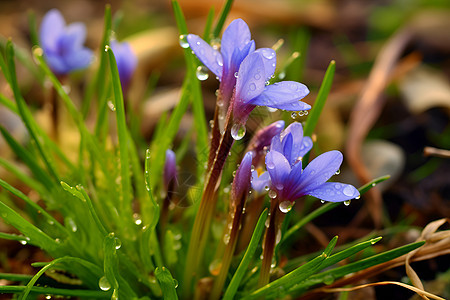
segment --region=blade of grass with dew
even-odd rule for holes
[[[164,237],[164,241],[162,241],[164,244],[163,250],[164,250],[165,261],[168,267],[171,267],[175,265],[178,261],[178,256],[177,252],[175,248],[175,240],[173,231],[169,229],[165,232]]]
[[[59,176],[54,162],[48,154],[41,142],[41,139],[39,138],[35,128],[30,120],[33,119],[31,112],[29,111],[26,103],[22,96],[18,85],[15,67],[14,57],[15,53],[13,44],[9,39],[6,45],[6,60],[8,68],[10,75],[10,85],[13,92],[20,115],[31,137],[35,143],[39,153],[45,164],[50,174],[54,180],[58,180]]]
[[[287,289],[289,288],[297,282],[300,282],[306,279],[317,271],[330,254],[337,242],[337,237],[334,237],[330,242],[322,254],[303,265],[291,272],[278,279],[259,289],[249,295],[244,297],[245,300],[256,299],[262,297],[273,296],[273,294],[286,293]],[[280,287],[282,289],[280,292]]]
[[[334,60],[332,60],[329,65],[327,69],[323,80],[321,85],[315,102],[313,107],[309,113],[309,116],[304,127],[304,136],[311,136],[316,126],[322,111],[325,104],[332,85],[335,71],[336,67],[336,64]]]
[[[121,205],[120,209],[123,216],[132,216],[131,199],[132,188],[131,188],[129,156],[128,145],[129,144],[127,127],[126,123],[124,103],[120,79],[115,57],[111,48],[107,46],[105,49],[107,51],[109,58],[109,63],[115,100],[118,141],[119,147],[120,168],[121,180],[121,189],[122,193],[121,198]],[[128,222],[123,225],[127,224]]]
[[[118,263],[116,251],[116,238],[113,233],[109,233],[104,240],[104,272],[105,276],[111,287],[113,291],[112,299],[116,299],[118,297],[119,289],[119,284],[116,278],[119,276],[118,269]]]
[[[160,211],[159,206],[153,195],[152,184],[151,185],[150,174],[150,151],[148,148],[146,151],[145,163],[144,161],[145,166],[144,177],[146,189],[148,193],[150,201],[148,204],[148,208],[152,210],[151,216],[153,216],[152,220],[148,225],[152,232],[156,226],[157,222],[158,223]]]
[[[58,264],[65,262],[80,264],[93,273],[101,274],[101,269],[96,265],[82,259],[74,257],[62,257],[54,260],[48,263],[44,263],[44,265],[40,271],[35,275],[32,278],[28,283],[22,293],[21,299],[25,300],[32,289],[37,280],[48,270]],[[38,263],[34,263],[33,266],[40,266],[43,264]]]
[[[59,288],[43,287],[34,286],[30,289],[29,293],[35,295],[33,294],[46,295],[64,296],[71,297],[77,297],[81,299],[111,299],[111,294],[112,293],[108,292],[78,289],[80,290],[72,289],[63,289]],[[0,286],[0,294],[17,294],[21,293],[28,288],[25,286],[14,286],[8,285],[10,286]]]
[[[37,246],[51,254],[57,254],[60,246],[57,242],[46,234],[41,230],[29,222],[8,206],[2,202],[0,202],[0,215],[5,221],[9,223],[27,237],[29,238],[31,243]]]
[[[282,245],[284,241],[288,240],[293,234],[306,224],[313,220],[324,213],[333,209],[342,204],[340,203],[326,203],[310,213],[304,217],[294,225],[288,229],[282,239],[281,243],[278,245]],[[391,177],[387,175],[379,177],[364,185],[359,188],[360,195],[362,195],[375,185],[386,180]]]
[[[94,97],[95,88],[97,88],[98,106],[98,114],[100,115],[102,110],[107,110],[106,101],[104,101],[104,106],[100,105],[106,97],[104,97],[105,89],[105,73],[107,61],[107,57],[104,50],[106,46],[109,42],[111,34],[111,7],[108,3],[106,6],[105,4],[104,21],[104,27],[102,39],[100,46],[99,53],[100,60],[98,68],[94,78],[90,83],[87,88],[86,92],[83,97],[82,110],[83,120],[87,117],[92,102],[92,98]]]
[[[0,157],[0,166],[1,166],[6,170],[16,177],[19,181],[23,183],[30,188],[38,193],[45,201],[45,187],[38,181],[31,177],[27,174],[24,173],[22,169],[6,160]]]
[[[114,180],[111,176],[110,171],[107,166],[104,155],[100,149],[98,143],[94,141],[93,137],[90,133],[85,124],[81,114],[80,114],[70,98],[67,94],[59,81],[53,73],[49,68],[42,56],[43,55],[42,51],[37,51],[36,48],[33,52],[35,58],[39,66],[44,72],[47,76],[63,102],[73,120],[74,120],[80,133],[82,139],[84,139],[86,143],[86,147],[89,152],[94,159],[95,163],[98,163],[105,177],[107,182],[114,182]],[[79,172],[79,174],[83,176],[85,172]],[[83,177],[79,180],[85,181]]]
[[[17,241],[24,245],[29,243],[29,238],[23,235],[11,234],[0,232],[0,239],[11,240],[13,241]]]
[[[192,104],[194,119],[194,123],[197,135],[196,143],[197,165],[197,178],[201,178],[204,171],[203,167],[207,160],[208,136],[207,124],[203,104],[203,100],[199,81],[196,76],[196,69],[197,65],[196,60],[190,49],[183,49],[187,68],[187,74],[189,90],[182,89],[182,92],[191,94],[192,98]],[[184,35],[188,34],[188,31],[185,19],[182,11],[177,1],[172,1],[174,13],[180,35]]]
[[[38,178],[48,191],[52,190],[55,185],[51,178],[49,174],[40,167],[37,163],[35,158],[29,151],[24,148],[11,136],[7,130],[0,126],[0,131],[4,139],[8,144],[13,151],[28,167],[36,178]]]
[[[176,286],[177,288],[178,284],[175,279],[174,280],[170,272],[167,268],[163,267],[158,267],[155,271],[155,275],[161,286],[164,300],[177,300],[178,298],[176,291]]]
[[[331,282],[342,277],[351,273],[354,273],[388,261],[392,260],[418,248],[422,246],[426,242],[416,242],[400,247],[378,254],[372,256],[368,258],[326,271],[312,276],[307,280],[301,283],[298,283],[289,290],[289,293],[296,293],[305,290],[314,285],[319,284],[326,282]]]
[[[203,34],[203,40],[208,43],[210,42],[211,32],[212,24],[214,20],[214,16],[215,12],[214,7],[211,7],[208,13]]]
[[[226,19],[231,9],[231,7],[234,1],[232,0],[226,0],[226,1],[219,15],[219,17],[213,32],[213,37],[216,38],[217,38],[222,30],[223,27]]]
[[[253,257],[258,246],[265,228],[265,224],[267,217],[268,212],[267,207],[261,214],[259,218],[246,251],[239,265],[228,286],[223,297],[223,300],[230,300],[234,299],[235,294],[239,287],[250,263]]]
[[[13,187],[2,179],[0,179],[0,186],[15,196],[21,199],[31,207],[37,212],[41,214],[44,218],[48,220],[48,222],[55,225],[55,227],[59,229],[59,234],[61,234],[65,236],[68,235],[67,229],[63,226],[51,215],[43,208],[33,201],[20,191]]]

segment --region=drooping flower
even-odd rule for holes
[[[91,50],[83,46],[86,38],[86,28],[84,24],[78,22],[70,24],[66,26],[65,20],[61,14],[57,9],[51,9],[43,18],[40,29],[40,42],[47,62],[52,71],[59,75],[63,75],[79,69],[87,68],[93,60],[93,54]]]
[[[231,198],[232,202],[231,205],[235,206],[239,202],[245,200],[251,185],[251,174],[252,156],[252,152],[247,152],[241,162],[236,172],[233,182],[231,192]],[[241,203],[242,208],[244,203]]]
[[[116,41],[111,41],[110,45],[115,57],[119,73],[120,81],[121,81],[122,89],[125,90],[129,85],[131,79],[136,68],[137,64],[137,58],[135,54],[131,48],[129,43],[125,42],[120,43]]]
[[[283,120],[279,120],[257,131],[249,143],[246,151],[251,151],[253,154],[253,165],[258,166],[265,155],[266,149],[271,143],[272,138],[282,132],[284,128],[285,123]]]
[[[175,154],[172,150],[168,149],[166,151],[166,158],[165,162],[163,175],[164,185],[166,191],[173,189],[173,184],[175,183],[177,175],[176,162],[176,158]]]
[[[359,197],[359,191],[352,185],[336,182],[326,182],[338,171],[343,159],[341,152],[335,150],[324,153],[317,157],[307,165],[305,169],[302,169],[301,157],[311,149],[312,143],[307,137],[303,137],[303,131],[300,123],[292,123],[282,134],[283,137],[274,137],[272,143],[270,152],[266,155],[266,167],[270,176],[272,189],[276,194],[277,199],[281,203],[285,201],[293,202],[302,196],[309,195],[325,201],[334,202],[340,202]]]

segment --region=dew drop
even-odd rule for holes
[[[256,89],[256,84],[255,83],[251,83],[249,86],[249,90],[251,91],[255,91]]]
[[[121,248],[122,244],[121,240],[119,238],[115,237],[115,249],[117,250]]]
[[[102,276],[99,281],[99,286],[101,290],[106,291],[110,290],[111,288],[111,286],[108,280],[105,276]]]
[[[273,51],[267,50],[263,50],[262,53],[265,58],[269,59],[269,60],[274,58],[275,56],[275,52]]]
[[[116,109],[116,108],[112,101],[110,99],[109,101],[108,99],[107,104],[110,110],[114,112]]]
[[[281,71],[278,75],[278,78],[282,80],[283,79],[285,78],[286,74],[284,71],[282,73]]]
[[[290,201],[283,201],[279,204],[279,208],[281,212],[285,213],[289,212],[292,208],[293,207],[293,203]]]
[[[219,66],[223,66],[223,59],[221,55],[217,55],[216,60],[216,61]]]
[[[183,49],[189,48],[189,44],[187,40],[187,35],[180,35],[179,38],[179,43],[182,48],[185,48]]]
[[[278,109],[277,108],[267,107],[267,110],[270,112],[276,112]]]
[[[240,140],[244,137],[246,132],[246,128],[245,125],[241,124],[234,124],[231,129],[231,136],[232,136],[234,140]]]
[[[291,118],[294,119],[297,117],[297,113],[296,112],[292,112],[291,114]]]
[[[358,196],[355,197],[356,201],[357,200],[361,198],[359,194]]]
[[[327,285],[329,285],[333,283],[334,281],[334,277],[331,275],[326,275],[323,280],[323,283]]]
[[[27,243],[27,241],[25,240],[21,240],[19,241],[22,245],[26,245]]]
[[[267,191],[269,191],[270,187],[267,185],[263,188]]]
[[[277,195],[276,191],[272,190],[271,189],[268,193],[268,194],[271,199],[275,199],[277,196]]]
[[[51,295],[47,295],[46,294],[45,299],[51,299]]]
[[[212,261],[208,268],[210,273],[215,276],[217,276],[219,274],[222,264],[222,263],[220,259],[216,259]]]
[[[345,202],[344,200],[344,205],[347,206],[349,206],[351,202],[350,200],[346,200]]]
[[[235,72],[234,75],[235,78],[238,78],[238,72]]]
[[[67,223],[72,231],[72,232],[76,232],[77,230],[77,226],[75,222],[72,218],[68,217],[70,218],[67,218]]]
[[[339,175],[340,174],[340,170],[338,169],[335,173],[335,175]]]
[[[196,76],[199,80],[203,81],[207,79],[208,79],[209,75],[208,70],[205,66],[198,66],[196,72]]]
[[[325,200],[320,200],[320,201],[323,205],[325,202]]]
[[[255,81],[256,80],[260,80],[261,79],[261,75],[258,73],[257,72],[254,76]]]
[[[230,240],[230,235],[229,234],[225,234],[223,238],[223,241],[225,245],[229,245],[228,244]]]
[[[374,183],[372,183],[371,186],[374,187],[377,185]]]
[[[175,279],[173,279],[174,288],[178,288],[179,284],[177,280]]]
[[[347,185],[346,185],[343,190],[343,194],[346,196],[353,196],[354,192],[353,188],[351,187],[353,186]]]

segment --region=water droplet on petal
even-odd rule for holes
[[[340,170],[338,169],[335,173],[335,175],[339,175],[340,174]]]
[[[264,49],[263,51],[262,49],[262,53],[265,58],[269,59],[269,60],[274,58],[275,56],[275,52],[273,51]]]
[[[256,84],[255,83],[251,83],[249,86],[249,90],[251,91],[255,91],[256,89]]]
[[[325,200],[320,200],[320,201],[323,205],[325,202]]]
[[[208,79],[209,75],[208,70],[205,66],[198,66],[196,72],[196,76],[199,80],[203,81],[207,79]]]
[[[238,72],[235,72],[234,75],[235,78],[238,78]]]
[[[187,40],[187,35],[180,35],[179,38],[179,43],[182,48],[185,48],[183,49],[189,48],[189,44]]]
[[[354,195],[354,188],[353,190],[352,186],[348,185],[346,185],[343,190],[343,194],[346,196],[350,197]]]
[[[289,201],[283,201],[279,204],[279,208],[281,212],[285,213],[289,212],[292,208],[293,206],[293,202]]]
[[[276,112],[278,109],[277,108],[267,107],[267,110],[270,112]]]
[[[349,206],[351,202],[350,200],[346,200],[345,202],[344,200],[344,205],[347,206]]]
[[[357,200],[361,198],[359,194],[358,196],[355,197],[356,201]]]
[[[273,190],[270,190],[268,193],[268,194],[271,199],[275,199],[277,196],[277,192]]]
[[[291,114],[291,118],[294,119],[297,117],[297,113],[296,112],[292,112]]]
[[[262,76],[258,73],[257,72],[254,76],[255,81],[256,80],[259,80],[261,77]]]
[[[106,291],[110,290],[111,288],[111,286],[108,280],[105,276],[104,276],[100,278],[99,282],[99,286],[101,290]]]
[[[241,124],[234,124],[231,129],[231,136],[232,136],[234,140],[240,140],[244,137],[246,132],[246,128],[245,125]]]

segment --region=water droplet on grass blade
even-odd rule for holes
[[[203,81],[209,78],[209,76],[208,69],[204,66],[198,66],[196,72],[196,76],[199,80]]]
[[[179,43],[182,48],[185,48],[183,49],[189,48],[189,44],[187,40],[187,35],[180,35],[179,38]]]
[[[110,110],[114,112],[116,109],[116,108],[112,101],[110,99],[109,101],[108,99],[107,104]]]
[[[245,125],[239,124],[234,124],[231,129],[231,136],[232,136],[234,140],[240,140],[244,137],[246,132],[246,128]]]
[[[115,237],[115,249],[117,250],[121,248],[122,244],[121,240],[119,238]]]
[[[99,281],[99,286],[101,290],[106,291],[110,290],[111,288],[111,286],[108,280],[105,276],[102,276]]]

